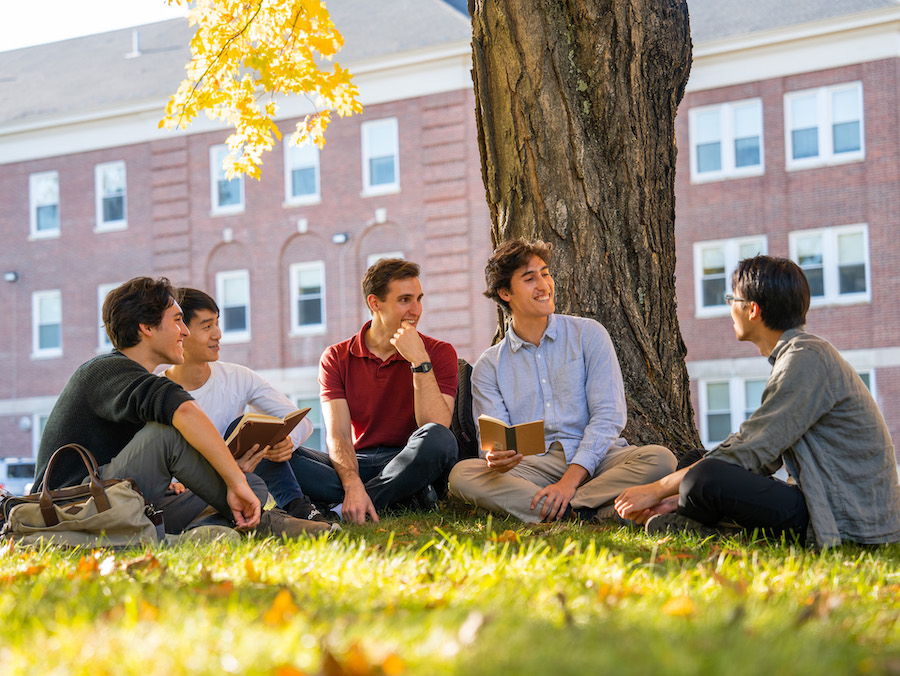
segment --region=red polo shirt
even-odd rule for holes
[[[350,411],[353,443],[356,451],[380,446],[393,447],[405,447],[409,437],[418,427],[415,420],[411,365],[398,353],[394,353],[386,360],[381,360],[368,349],[364,338],[371,322],[365,324],[357,335],[326,349],[321,358],[319,372],[320,398],[323,403],[331,400],[346,399]],[[456,397],[458,369],[455,349],[448,343],[420,334],[430,359],[441,393]]]

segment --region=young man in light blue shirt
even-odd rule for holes
[[[604,327],[592,319],[555,314],[554,283],[549,271],[550,251],[545,243],[514,240],[499,246],[486,266],[487,296],[495,300],[511,318],[504,339],[487,350],[475,364],[472,376],[473,412],[476,418],[483,413],[513,425],[543,419],[547,449],[543,454],[524,457],[515,451],[483,450],[481,458],[461,461],[450,474],[450,491],[464,500],[496,512],[509,513],[526,522],[550,521],[575,516],[585,518],[613,518],[612,500],[627,487],[654,481],[673,471],[676,461],[669,449],[653,445],[641,447],[630,445],[620,435],[628,419],[622,377],[612,341]]]

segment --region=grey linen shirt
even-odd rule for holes
[[[473,413],[476,418],[483,413],[510,424],[544,420],[546,444],[558,442],[563,446],[567,463],[581,465],[593,476],[610,448],[629,445],[620,435],[627,421],[627,411],[622,376],[613,344],[605,328],[593,319],[554,314],[549,317],[548,326],[538,346],[520,339],[510,325],[503,340],[486,350],[475,364],[472,375]]]
[[[835,546],[846,540],[861,543],[883,543],[900,541],[900,490],[892,441],[878,406],[859,376],[829,342],[799,329],[785,331],[768,359],[774,366],[763,393],[761,406],[741,427],[707,455],[755,471],[781,457],[803,493],[810,517],[808,540],[822,547]]]

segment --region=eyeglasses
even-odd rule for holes
[[[735,302],[739,302],[743,303],[748,301],[737,297],[731,294],[725,294],[724,296],[726,303],[730,306]]]

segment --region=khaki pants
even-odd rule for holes
[[[560,480],[568,467],[564,451],[558,448],[541,455],[527,456],[513,469],[505,473],[498,472],[488,467],[484,459],[467,459],[456,464],[450,475],[450,492],[465,501],[498,513],[508,513],[526,522],[539,522],[543,500],[531,511],[530,506],[534,495],[541,489]],[[592,477],[580,486],[570,504],[573,509],[586,508],[598,508],[612,502],[625,488],[655,481],[673,472],[676,466],[676,458],[667,448],[655,444],[641,447],[631,446],[610,449]]]

